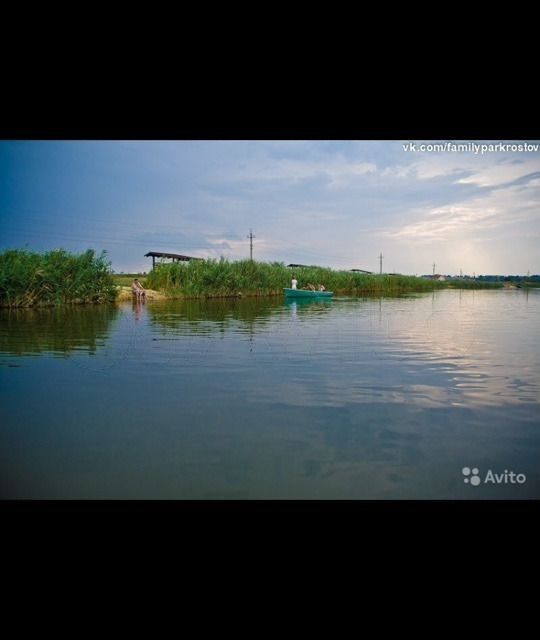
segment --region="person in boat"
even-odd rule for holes
[[[298,282],[294,275],[292,277],[292,281],[291,288],[293,289],[297,289],[297,286]]]
[[[132,285],[132,291],[135,296],[136,296],[137,300],[145,299],[146,297],[146,292],[144,288],[138,279],[134,279]]]
[[[308,282],[307,287],[310,291],[316,291],[316,289],[314,285],[310,283],[309,284]]]
[[[325,286],[323,284],[319,284],[319,291],[323,292],[324,291],[326,290]]]

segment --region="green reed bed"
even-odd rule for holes
[[[27,307],[75,303],[98,303],[115,301],[117,294],[117,288],[114,283],[109,263],[104,252],[97,256],[91,248],[82,254],[72,254],[62,249],[58,249],[43,253],[38,253],[25,250],[10,250],[0,253],[0,306],[9,307]]]
[[[449,288],[464,289],[499,289],[504,287],[504,283],[502,282],[485,281],[477,280],[469,280],[457,279],[446,282]]]
[[[394,275],[373,275],[315,267],[293,269],[286,267],[284,263],[266,263],[247,260],[233,262],[223,259],[157,265],[147,277],[145,287],[162,291],[172,297],[212,297],[245,295],[250,296],[258,296],[282,294],[283,287],[290,287],[292,275],[297,277],[299,289],[310,283],[314,285],[322,284],[337,295],[378,294],[387,295],[419,291],[429,291],[443,287],[445,283],[422,279],[412,276]]]

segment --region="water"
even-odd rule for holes
[[[150,302],[142,305],[36,310],[0,310],[0,498],[189,499],[521,499],[540,498],[540,388],[540,290],[445,291],[384,299],[337,298],[331,301],[286,302],[281,299]],[[510,482],[509,473],[524,474],[525,482]],[[484,482],[489,471],[507,482]],[[464,481],[478,476],[480,485]]]

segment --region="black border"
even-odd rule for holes
[[[296,83],[289,77],[283,84],[272,84],[262,77],[244,81],[198,77],[194,83],[180,76],[177,81],[157,78],[153,84],[119,78],[96,86],[83,77],[68,82],[48,84],[51,79],[46,77],[33,84],[31,78],[21,77],[14,88],[5,87],[8,98],[1,104],[0,139],[151,140],[160,139],[229,140],[301,139],[316,140],[417,140],[421,139],[482,140],[540,139],[540,120],[537,116],[537,105],[527,90],[481,83],[477,85],[442,82],[431,85],[416,82],[414,78],[379,78],[380,82],[374,85],[350,78],[349,83],[322,79],[318,85],[309,84],[300,77]]]

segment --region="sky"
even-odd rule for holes
[[[206,258],[249,258],[249,231],[254,230],[253,256],[256,260],[320,265],[334,268],[379,271],[379,254],[383,253],[383,271],[422,275],[434,272],[446,274],[540,274],[540,141],[503,141],[507,148],[493,147],[482,150],[474,145],[497,145],[502,141],[451,141],[465,147],[436,150],[424,145],[444,144],[433,140],[338,141],[334,140],[206,141],[0,141],[0,251],[16,248],[43,251],[61,247],[70,251],[105,250],[115,272],[145,272],[151,269],[151,259],[143,256],[150,251],[170,252]],[[510,145],[530,144],[530,150],[520,150]]]

